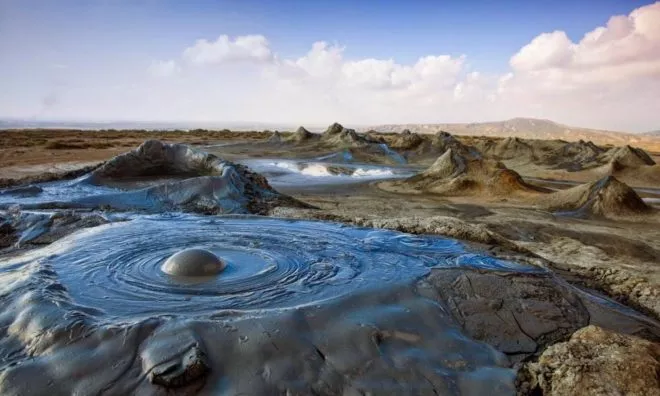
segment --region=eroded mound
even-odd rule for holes
[[[423,137],[416,133],[412,133],[406,129],[400,134],[395,137],[392,141],[389,146],[394,149],[407,151],[408,150],[413,150],[421,145],[426,141]]]
[[[408,157],[412,159],[424,159],[430,157],[436,157],[450,149],[457,153],[471,157],[479,157],[481,155],[476,148],[464,144],[448,132],[441,131],[433,135],[419,135],[415,133],[411,133],[401,134],[394,138],[391,144],[391,147],[401,151]]]
[[[621,167],[635,168],[648,165],[655,165],[655,161],[644,150],[626,145],[627,146],[613,148],[606,152],[603,156],[605,160],[611,163],[615,163]]]
[[[477,153],[473,151],[464,152],[458,152],[451,148],[442,155],[427,169],[423,172],[406,180],[395,182],[385,183],[381,186],[387,189],[391,187],[400,192],[411,191],[421,191],[447,195],[468,195],[483,192],[493,195],[510,195],[516,193],[530,193],[545,192],[545,190],[525,183],[516,172],[507,168],[501,162],[484,159]]]
[[[310,132],[301,125],[287,140],[296,143],[303,143],[318,139],[319,136]]]
[[[515,158],[518,159],[524,158],[531,161],[535,158],[533,146],[518,137],[508,137],[500,140],[482,140],[480,146],[478,146],[480,152],[489,157],[500,160],[506,160]]]
[[[273,144],[277,144],[282,143],[284,139],[282,138],[281,134],[277,131],[276,131],[268,138],[267,142]]]
[[[617,216],[638,215],[649,211],[650,209],[633,189],[611,176],[607,176],[602,179],[550,194],[540,199],[540,205],[549,210],[573,215],[582,216],[596,215],[601,216]]]
[[[359,147],[377,143],[377,142],[372,141],[366,137],[357,133],[354,129],[345,128],[340,123],[334,123],[329,126],[321,136],[321,140],[327,145],[344,146]]]

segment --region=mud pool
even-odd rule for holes
[[[256,217],[209,218],[198,216],[177,215],[139,217],[131,221],[105,225],[82,231],[27,256],[4,261],[3,268],[18,272],[35,262],[57,273],[57,279],[76,304],[99,310],[108,315],[132,318],[149,315],[188,315],[207,314],[224,309],[257,309],[293,307],[315,303],[375,287],[387,287],[428,274],[430,268],[464,268],[526,272],[542,271],[535,267],[500,260],[471,252],[457,241],[438,237],[419,237],[388,231],[347,227],[331,223],[296,221]],[[173,277],[163,272],[160,267],[172,254],[187,248],[208,249],[228,265],[221,274],[206,279]]]
[[[415,174],[416,169],[404,166],[389,166],[353,163],[349,161],[335,161],[340,154],[333,154],[313,160],[261,159],[245,160],[241,162],[257,172],[265,176],[274,187],[298,187],[360,183],[377,180],[396,179],[409,177]]]

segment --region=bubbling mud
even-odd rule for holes
[[[167,259],[161,268],[162,271],[171,276],[198,277],[212,276],[221,273],[225,268],[225,263],[213,253],[203,249],[186,249],[174,254]]]
[[[348,227],[331,223],[299,221],[246,216],[210,218],[189,215],[141,217],[129,222],[110,224],[83,231],[43,249],[41,263],[53,269],[75,303],[103,311],[107,315],[127,318],[161,314],[182,315],[209,314],[222,309],[254,309],[283,308],[310,304],[375,287],[392,286],[427,274],[431,267],[449,268],[462,267],[522,272],[542,271],[538,268],[468,252],[459,241],[436,237],[418,237],[390,231]],[[160,268],[175,253],[188,248],[202,249],[219,258],[226,266],[220,275],[194,278],[171,276]]]

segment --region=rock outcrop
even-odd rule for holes
[[[557,212],[562,212],[579,216],[588,216],[592,215],[603,216],[615,216],[638,215],[649,211],[650,209],[633,189],[611,176],[607,176],[602,179],[550,194],[540,199],[540,205],[546,209]]]
[[[572,335],[569,341],[553,345],[544,351],[537,362],[525,364],[518,374],[520,394],[525,395],[565,396],[592,395],[632,395],[643,396],[660,395],[660,381],[658,377],[660,370],[660,345],[634,336],[615,333],[595,326],[589,326],[579,330]]]

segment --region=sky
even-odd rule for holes
[[[259,122],[323,125],[336,121],[349,125],[496,121],[517,117],[545,118],[569,125],[634,132],[660,129],[660,2],[627,0],[539,1],[440,1],[254,0],[232,1],[188,0],[0,0],[0,117],[39,120],[86,121]]]

